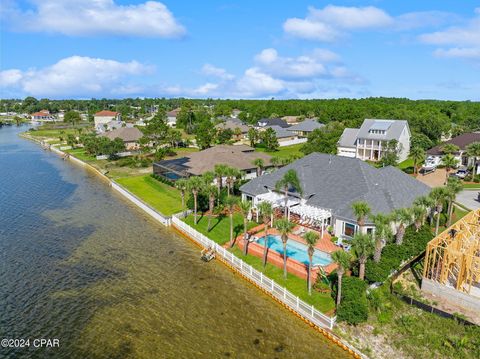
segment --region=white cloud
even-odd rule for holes
[[[423,34],[419,36],[420,41],[427,44],[436,45],[453,46],[449,48],[439,48],[434,51],[434,55],[438,57],[455,58],[461,58],[469,60],[480,60],[480,8],[475,8],[475,16],[469,20],[462,26],[455,26],[447,28],[441,31]]]
[[[234,78],[234,75],[228,73],[225,69],[213,66],[214,65],[209,64],[205,64],[202,68],[201,72],[205,75],[219,78],[225,80],[230,80]]]
[[[254,64],[245,70],[243,74],[236,79],[232,74],[227,79],[225,74],[229,74],[226,70],[212,65],[205,65],[202,69],[202,73],[208,76],[213,76],[219,79],[218,83],[208,82],[200,87],[191,89],[175,87],[175,95],[198,97],[265,98],[273,96],[285,98],[306,97],[317,90],[319,83],[327,84],[333,82],[341,82],[347,80],[352,84],[358,85],[362,83],[362,79],[351,73],[341,63],[340,57],[335,53],[329,50],[319,48],[301,56],[293,57],[281,56],[275,48],[267,48],[254,56]],[[167,94],[173,95],[171,88]]]
[[[480,47],[478,48],[456,48],[442,49],[438,49],[434,51],[434,55],[438,57],[451,58],[459,58],[476,60],[476,59],[480,60]]]
[[[126,62],[120,62],[112,60],[77,56],[72,56],[61,60],[50,66],[40,69],[31,69],[24,71],[13,69],[0,72],[0,86],[10,91],[15,90],[22,93],[40,97],[50,97],[55,98],[104,96],[113,95],[140,94],[143,88],[136,85],[128,84],[130,76],[141,76],[149,73],[154,69],[136,61]]]
[[[405,13],[398,16],[393,16],[381,9],[373,6],[361,7],[348,7],[342,6],[328,5],[320,10],[314,7],[309,7],[306,18],[291,18],[286,20],[283,25],[284,32],[292,36],[312,40],[328,42],[336,41],[345,36],[351,31],[359,30],[380,29],[399,31],[410,30],[423,27],[437,27],[449,23],[459,22],[459,17],[451,13],[438,11],[429,11]]]
[[[114,0],[33,0],[34,9],[27,11],[23,11],[18,8],[10,8],[3,11],[3,20],[11,22],[13,27],[18,31],[51,32],[77,36],[109,35],[155,37],[173,38],[183,36],[186,31],[164,4],[157,1],[149,1],[136,5],[117,5]]]
[[[308,13],[305,19],[295,18],[287,19],[283,25],[284,31],[292,36],[309,39],[323,41],[334,41],[343,35],[345,30],[363,29],[384,27],[393,24],[394,19],[381,9],[372,6],[364,7],[348,7],[329,5],[322,9],[317,9],[313,7],[308,7]]]

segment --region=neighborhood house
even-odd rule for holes
[[[397,141],[398,159],[401,162],[407,159],[410,149],[410,139],[411,135],[407,120],[365,119],[362,125],[359,129],[347,128],[344,131],[337,145],[337,153],[341,156],[356,158],[363,160],[376,161],[380,160],[388,147],[388,143],[393,140]]]
[[[119,112],[104,110],[94,114],[94,119],[95,127],[109,123],[111,121],[121,121],[121,115]]]
[[[474,164],[473,157],[467,155],[466,152],[467,146],[475,142],[480,142],[480,132],[471,132],[462,134],[440,144],[432,148],[427,151],[427,162],[431,165],[436,167],[440,164],[442,159],[445,154],[443,151],[443,147],[448,144],[456,145],[459,149],[456,153],[453,153],[459,164],[465,166],[473,166]],[[477,168],[477,174],[479,169]]]
[[[305,119],[305,120],[288,128],[287,131],[293,132],[294,133],[300,137],[306,137],[312,132],[316,129],[317,129],[321,128],[325,126],[324,124],[320,123],[315,119]]]
[[[169,125],[171,127],[176,127],[177,117],[181,109],[179,108],[174,109],[174,110],[167,112],[167,125]]]
[[[181,158],[160,161],[153,164],[153,172],[170,180],[175,180],[182,178],[193,176],[199,176],[209,171],[214,171],[216,164],[224,164],[235,168],[245,173],[244,178],[249,179],[257,177],[257,167],[252,163],[259,158],[264,161],[264,169],[271,167],[270,156],[264,153],[255,152],[253,148],[245,145],[220,145],[198,152],[191,153]]]
[[[124,143],[127,151],[140,149],[139,139],[143,137],[143,133],[137,128],[133,127],[129,128],[125,127],[120,128],[116,129],[101,134],[100,136],[106,137],[113,141],[116,138],[120,138]]]

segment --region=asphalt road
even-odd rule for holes
[[[456,201],[463,205],[471,210],[475,210],[480,208],[480,203],[477,199],[478,194],[480,191],[478,190],[462,190],[457,196]]]

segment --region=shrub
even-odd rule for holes
[[[413,226],[408,227],[405,233],[402,245],[388,244],[383,248],[381,260],[377,263],[370,259],[367,261],[365,277],[370,282],[382,282],[386,280],[390,274],[396,271],[404,261],[408,260],[418,255],[424,251],[428,242],[433,238],[433,236],[430,228],[427,226],[423,226],[417,233]]]
[[[340,321],[346,321],[347,323],[355,325],[364,322],[368,319],[368,303],[366,295],[366,288],[367,286],[365,282],[356,277],[344,277],[342,283],[342,295],[341,302],[337,309],[337,319]]]
[[[164,177],[157,174],[151,174],[151,177],[161,182],[173,187],[174,186],[174,182]]]

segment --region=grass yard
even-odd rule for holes
[[[264,269],[262,259],[251,255],[244,256],[242,251],[237,246],[230,250],[237,256],[258,270],[261,271],[280,285],[284,286],[292,293],[306,302],[315,306],[316,308],[324,313],[330,313],[335,307],[334,301],[330,294],[326,293],[320,293],[312,289],[312,296],[308,295],[307,281],[292,274],[288,273],[286,281],[284,278],[282,269],[268,263]]]
[[[95,157],[90,155],[86,154],[84,149],[82,148],[75,148],[77,149],[72,149],[66,150],[64,151],[70,154],[83,161],[88,162],[97,161]]]
[[[219,244],[222,245],[226,243],[230,240],[230,219],[228,215],[223,215],[212,218],[212,227],[209,233],[207,230],[208,224],[208,216],[200,214],[198,216],[198,220],[197,225],[194,225],[194,216],[192,214],[183,220],[190,226]],[[236,212],[233,217],[234,238],[242,233],[243,233],[243,216]],[[249,229],[257,225],[255,222],[250,222],[248,226]]]
[[[262,147],[257,147],[256,150],[260,152],[264,152],[272,156],[274,156],[283,159],[283,158],[287,158],[293,155],[300,157],[302,157],[305,155],[300,151],[301,147],[305,144],[297,144],[295,145],[280,147],[277,151],[271,152],[267,152],[264,147],[263,149]]]
[[[140,176],[120,178],[116,180],[116,181],[145,202],[163,214],[168,216],[181,211],[182,209],[180,192],[176,189],[156,180],[149,175],[144,175]]]
[[[67,138],[65,137],[69,134],[75,134],[75,129],[71,128],[67,129],[43,129],[32,131],[28,131],[27,133],[34,137],[56,138],[62,137]]]
[[[480,183],[463,183],[463,188],[466,189],[479,189],[480,191]]]
[[[413,171],[414,162],[412,158],[408,157],[405,161],[401,162],[397,165],[398,168],[402,170],[405,170],[409,168]]]

